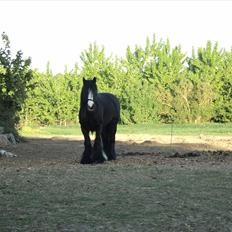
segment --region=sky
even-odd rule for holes
[[[4,1],[0,0],[0,33],[5,32],[10,38],[12,52],[22,50],[25,58],[32,57],[32,68],[36,68],[40,71],[46,70],[46,65],[49,60],[53,73],[63,72],[66,64],[68,70],[73,69],[75,63],[80,64],[80,54],[89,47],[90,43],[96,42],[98,46],[104,46],[105,50],[107,56],[116,56],[121,57],[125,56],[127,46],[130,45],[133,49],[136,44],[144,46],[148,36],[151,40],[155,33],[157,39],[169,39],[172,47],[181,45],[183,51],[190,55],[193,47],[205,47],[207,40],[218,41],[220,47],[230,50],[232,46],[232,31],[231,27],[232,19],[232,1],[178,1],[174,0],[168,1],[159,1],[155,0],[145,1],[135,1],[131,0],[127,1],[105,1],[91,0],[83,1],[78,0],[68,1],[56,0],[48,1],[23,1],[19,0],[15,1]]]

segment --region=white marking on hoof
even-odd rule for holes
[[[102,151],[103,159],[104,157],[105,161],[108,161],[108,158],[104,151]]]

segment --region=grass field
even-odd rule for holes
[[[228,136],[232,135],[232,122],[227,124],[183,124],[185,125],[177,124],[172,125],[170,124],[151,124],[119,125],[117,134],[139,134],[160,135],[169,135],[173,132],[173,135],[202,135],[200,134],[207,135],[224,135]],[[66,135],[66,136],[70,135],[72,136],[81,135],[81,131],[79,126],[66,126],[68,127],[60,126],[48,126],[46,127],[23,127],[20,133],[24,136],[35,136]]]
[[[113,231],[129,231],[133,232],[148,231],[167,232],[192,231],[230,232],[232,228],[232,174],[231,170],[179,168],[174,167],[170,168],[149,166],[114,166],[108,165],[90,166],[66,165],[58,167],[50,165],[38,168],[21,169],[15,170],[9,167],[4,171],[0,169],[0,205],[0,228],[0,232],[17,231],[29,232],[34,231]]]
[[[232,146],[232,124],[208,124],[206,125],[173,125],[173,134],[182,136],[189,135],[195,136],[202,135],[219,135],[219,139],[225,142],[225,151],[213,151],[209,152],[204,144],[184,143],[173,144],[173,148],[168,144],[162,144],[152,141],[145,141],[141,143],[131,140],[117,141],[117,148],[118,156],[116,161],[109,161],[103,164],[81,165],[79,161],[83,151],[83,140],[73,138],[81,133],[79,127],[24,127],[21,134],[26,136],[25,142],[5,148],[18,156],[14,158],[0,158],[0,232],[106,232],[227,232],[232,232],[232,150],[227,151],[228,146]],[[119,125],[118,134],[132,134],[169,135],[171,131],[171,125],[143,125],[123,126]],[[169,156],[174,148],[181,152],[198,148],[197,156],[187,157]],[[73,137],[71,138],[63,137],[64,135]],[[48,138],[39,138],[35,136],[46,137]]]

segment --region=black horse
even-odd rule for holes
[[[120,118],[120,105],[118,99],[113,95],[109,93],[98,93],[97,88],[96,82],[96,78],[94,76],[93,80],[86,80],[83,77],[83,85],[81,93],[81,98],[79,116],[79,120],[81,125],[81,129],[84,136],[84,142],[85,148],[81,160],[82,164],[94,163],[95,162],[99,163],[103,162],[107,160],[116,160],[115,145],[115,136],[117,128],[117,124]],[[92,148],[91,141],[89,136],[89,132],[96,132],[96,135],[93,147]]]

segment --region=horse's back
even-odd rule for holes
[[[105,114],[110,115],[114,118],[112,119],[119,120],[120,118],[120,104],[118,98],[114,95],[110,93],[100,93],[99,92],[98,97],[104,106],[104,108]]]

